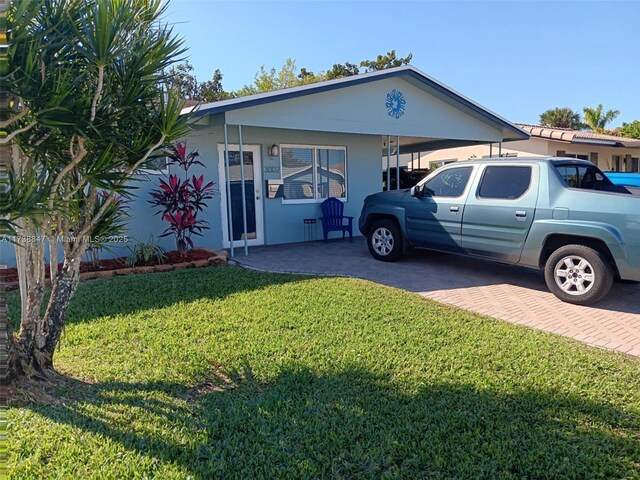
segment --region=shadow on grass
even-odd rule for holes
[[[258,272],[237,267],[204,267],[206,268],[188,269],[164,273],[142,274],[87,281],[81,283],[70,304],[67,321],[68,324],[90,321],[97,317],[123,315],[143,310],[158,309],[178,303],[187,303],[201,299],[217,300],[236,293],[262,289],[269,286],[304,280],[302,277],[285,274],[273,274]],[[20,306],[19,293],[14,291],[7,296],[10,318],[13,328],[19,328]]]
[[[194,478],[379,478],[383,476],[402,478],[636,478],[640,454],[639,415],[614,408],[602,403],[552,392],[529,391],[497,392],[450,384],[424,384],[413,392],[386,377],[355,368],[329,374],[318,374],[304,367],[292,366],[264,384],[254,379],[250,371],[230,376],[234,386],[197,394],[181,385],[158,382],[151,384],[105,383],[80,387],[81,400],[60,406],[29,406],[32,410],[56,422],[110,438],[132,452],[180,465]],[[126,410],[127,420],[113,421],[113,416]],[[46,460],[55,465],[55,457]]]

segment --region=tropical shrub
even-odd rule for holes
[[[176,142],[168,156],[170,165],[175,165],[184,171],[183,177],[176,174],[170,174],[167,180],[161,179],[159,187],[150,193],[152,198],[149,202],[155,207],[161,207],[158,212],[169,225],[159,237],[173,235],[176,242],[176,248],[181,255],[185,255],[188,250],[194,247],[192,235],[202,236],[204,231],[210,228],[207,222],[197,216],[207,207],[206,201],[213,198],[216,193],[215,182],[205,183],[204,174],[197,177],[193,175],[189,179],[189,170],[195,165],[204,166],[198,159],[200,154],[195,150],[187,154],[186,142]]]

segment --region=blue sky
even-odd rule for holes
[[[224,89],[233,90],[251,82],[260,66],[280,68],[288,57],[295,59],[298,66],[315,72],[328,69],[335,63],[348,61],[356,63],[394,49],[400,57],[413,52],[413,65],[511,121],[537,123],[540,112],[555,106],[568,106],[581,113],[584,106],[602,105],[622,111],[612,126],[640,118],[640,30],[640,1],[578,2],[522,2],[518,1],[474,2],[388,1],[380,2],[358,1],[263,1],[171,0],[168,17],[189,47],[189,57],[199,81],[209,79],[216,67],[222,71]]]

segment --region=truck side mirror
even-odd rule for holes
[[[421,198],[425,196],[425,190],[424,185],[415,185],[415,186],[411,188],[410,192],[413,197],[417,198]]]

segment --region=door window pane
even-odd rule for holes
[[[501,199],[516,199],[522,196],[528,190],[531,180],[531,167],[527,166],[489,166],[485,170],[478,192],[478,197],[482,198]]]
[[[293,200],[314,199],[313,184],[313,160],[314,150],[311,148],[295,147],[282,147],[281,151],[282,159],[283,193],[284,200]]]
[[[317,151],[318,164],[317,168],[318,196],[317,198],[324,199],[331,197],[340,198],[346,198],[346,187],[345,183],[346,165],[346,156],[344,150],[330,149],[323,149],[319,148]]]
[[[424,186],[425,192],[434,197],[458,197],[462,195],[468,182],[473,167],[461,167],[459,168],[453,168],[442,172],[435,177],[429,180]]]
[[[242,194],[242,174],[240,162],[240,153],[237,151],[229,151],[229,172],[231,200],[232,225],[233,231],[232,240],[244,240],[244,224]],[[247,227],[247,240],[257,238],[255,199],[254,194],[254,183],[253,152],[243,152],[244,183]]]

